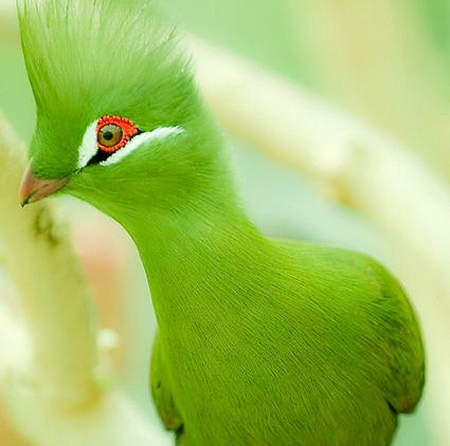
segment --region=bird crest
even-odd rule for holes
[[[186,63],[179,48],[173,29],[165,25],[156,10],[152,0],[129,0],[125,2],[116,0],[18,0],[18,7],[22,44],[26,65],[38,108],[58,105],[73,106],[79,108],[81,104],[94,106],[92,112],[98,113],[94,104],[98,102],[102,109],[113,108],[118,100],[123,108],[127,105],[136,107],[138,103],[150,98],[157,103],[162,92],[167,92],[166,84],[170,81],[171,91],[186,71]]]

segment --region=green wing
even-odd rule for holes
[[[415,314],[403,290],[395,279],[380,265],[372,261],[372,267],[380,279],[382,286],[382,297],[384,301],[381,307],[383,314],[383,319],[391,328],[385,331],[386,338],[379,340],[386,345],[386,352],[389,356],[389,363],[392,374],[386,383],[387,399],[393,409],[399,413],[408,413],[414,410],[421,396],[423,390],[425,377],[425,354],[419,327]]]
[[[405,413],[412,412],[420,399],[424,384],[424,352],[419,325],[413,309],[400,285],[385,268],[368,256],[347,250],[325,247],[290,241],[278,241],[278,245],[287,250],[302,266],[307,277],[312,278],[309,289],[313,289],[318,284],[328,283],[327,289],[322,288],[314,293],[321,293],[321,305],[327,308],[329,312],[340,314],[342,323],[347,324],[347,332],[359,333],[360,338],[369,339],[374,342],[367,343],[363,350],[359,349],[359,354],[366,355],[376,369],[372,376],[383,393],[392,410],[397,413]],[[350,338],[348,342],[359,341],[354,338]],[[346,313],[353,314],[350,318],[346,317]],[[334,341],[330,336],[328,342]],[[336,349],[342,347],[335,344]],[[368,348],[374,348],[369,353]]]
[[[171,389],[170,390],[169,378],[165,364],[161,343],[160,343],[158,334],[157,334],[153,343],[150,373],[150,381],[152,398],[158,413],[166,429],[173,431],[178,434],[183,430],[183,423],[176,407]]]

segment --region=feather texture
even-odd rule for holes
[[[91,100],[93,92],[107,91],[107,96],[113,96],[118,87],[118,83],[125,84],[126,91],[139,90],[143,92],[151,88],[153,94],[161,94],[160,82],[173,84],[174,74],[184,70],[181,54],[177,48],[175,34],[173,30],[163,25],[151,1],[141,1],[135,0],[124,2],[118,8],[117,1],[79,0],[62,1],[56,0],[33,1],[27,0],[19,0],[19,17],[21,25],[21,35],[28,72],[38,106],[48,106],[61,99],[79,106],[81,100]],[[142,73],[148,73],[151,82],[142,84],[141,80]]]

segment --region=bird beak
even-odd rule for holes
[[[44,179],[36,177],[30,164],[28,166],[22,180],[19,196],[22,207],[28,204],[36,202],[62,189],[68,182],[70,178],[54,179]]]

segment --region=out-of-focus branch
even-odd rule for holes
[[[145,445],[154,446],[168,446],[174,444],[172,436],[163,432],[150,422],[148,418],[130,401],[126,395],[118,391],[106,393],[97,403],[81,411],[73,411],[67,412],[57,411],[51,406],[43,405],[40,398],[33,399],[34,393],[21,398],[17,398],[17,389],[13,387],[14,394],[10,399],[9,411],[16,425],[20,426],[20,432],[35,446],[141,446]]]
[[[151,423],[148,418],[135,407],[126,395],[118,391],[105,392],[92,404],[86,407],[67,407],[63,409],[34,389],[33,385],[21,375],[16,375],[28,367],[31,345],[26,329],[2,307],[0,314],[0,396],[6,403],[4,407],[7,411],[9,421],[13,421],[21,437],[27,438],[33,446],[137,446],[145,445],[168,446],[173,444],[173,439]],[[2,444],[9,444],[9,438],[1,437]]]
[[[23,324],[19,323],[5,303],[0,300],[0,398],[5,394],[12,373],[15,370],[23,371],[28,367],[31,356],[29,334]],[[7,417],[5,408],[0,400],[0,438],[2,446],[30,446],[30,443],[26,442]]]
[[[282,0],[285,4],[285,12],[293,34],[297,39],[299,52],[308,62],[318,88],[346,108],[399,138],[450,178],[450,154],[448,150],[450,139],[450,122],[448,64],[439,52],[438,43],[433,43],[428,23],[419,2],[408,0]],[[433,8],[439,14],[439,2],[435,2]]]
[[[46,392],[49,398],[62,398],[70,404],[82,403],[96,394],[94,370],[97,362],[96,329],[88,291],[69,241],[65,224],[59,220],[48,203],[40,203],[22,210],[17,197],[17,192],[25,166],[25,151],[22,143],[18,141],[5,121],[0,116],[0,164],[2,172],[0,179],[0,235],[5,251],[4,256],[5,266],[20,292],[27,321],[32,333],[35,354],[34,373],[37,384],[46,383],[42,391]]]
[[[372,129],[357,119],[345,114],[306,92],[244,61],[193,39],[192,43],[198,82],[206,100],[224,126],[233,134],[262,150],[271,157],[295,167],[326,186],[336,198],[367,215],[390,237],[393,249],[392,253],[398,262],[396,269],[418,307],[426,336],[429,360],[428,377],[429,381],[428,394],[434,405],[436,427],[444,440],[450,438],[450,389],[447,382],[450,372],[450,354],[447,342],[450,337],[450,276],[447,271],[450,260],[450,192],[446,182],[428,168],[404,146]]]
[[[25,150],[7,123],[0,116],[0,165],[2,172],[0,179],[0,235],[5,265],[21,296],[25,315],[25,327],[21,325],[0,308],[0,346],[0,395],[5,409],[21,435],[37,446],[127,446],[172,444],[172,439],[162,434],[131,402],[127,396],[116,390],[105,391],[97,385],[96,371],[98,350],[96,329],[89,294],[66,234],[65,225],[61,223],[48,203],[38,203],[26,209],[20,208],[17,192],[25,163]]]
[[[2,0],[0,3],[0,16],[2,16],[10,18],[14,16],[15,14],[15,7],[14,0]]]
[[[0,0],[0,39],[5,38],[12,41],[17,41],[18,35],[19,35],[18,30],[16,13],[14,0]]]

